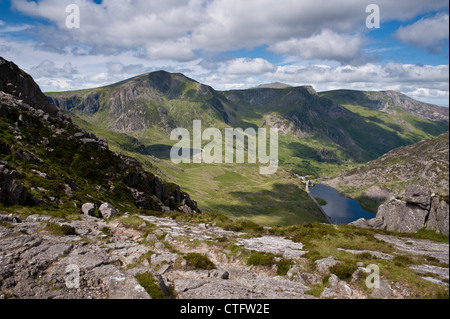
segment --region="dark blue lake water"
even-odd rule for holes
[[[322,207],[329,217],[331,217],[333,223],[338,225],[347,224],[362,218],[371,219],[375,217],[375,215],[364,210],[359,203],[341,194],[331,187],[322,184],[318,184],[310,188],[310,191],[313,197],[324,199],[328,204]]]

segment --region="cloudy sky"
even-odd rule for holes
[[[293,85],[312,85],[319,91],[334,89],[385,90],[396,90],[422,101],[449,106],[449,0],[205,0],[0,0],[0,56],[13,61],[33,76],[44,91],[59,91],[103,86],[140,74],[162,69],[171,72],[178,72],[220,90],[252,87],[263,83],[281,82]],[[365,12],[369,4],[377,4],[380,10],[380,28],[368,29],[366,21],[371,12]],[[66,12],[67,6],[75,3],[80,11],[80,28],[67,28],[67,20],[71,21],[71,12]]]

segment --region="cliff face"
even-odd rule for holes
[[[86,202],[93,202],[99,208],[103,203],[110,202],[121,209],[137,209],[166,211],[179,210],[189,213],[200,212],[196,203],[176,185],[163,182],[159,177],[145,171],[138,161],[109,151],[107,141],[83,130],[76,126],[53,105],[49,103],[33,79],[12,63],[1,59],[0,66],[0,205],[28,205],[31,211],[36,207],[47,207],[51,210],[59,212],[64,211],[68,214],[75,213]]]

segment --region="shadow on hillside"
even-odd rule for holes
[[[280,221],[276,224],[283,225],[287,225],[302,224],[306,222],[325,222],[327,221],[309,197],[306,192],[298,188],[298,186],[293,184],[282,184],[278,183],[273,185],[272,190],[263,190],[252,192],[238,191],[229,193],[243,205],[229,205],[218,203],[209,204],[211,211],[239,217],[257,217],[266,218],[274,217]]]
[[[171,152],[173,147],[168,145],[162,144],[155,144],[146,147],[146,152],[150,155],[154,156],[160,159],[167,160],[171,160]],[[202,151],[194,149],[190,149],[189,151],[191,160],[195,155],[196,155],[200,153]],[[182,151],[180,148],[178,153],[181,157]]]

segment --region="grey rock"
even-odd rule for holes
[[[109,288],[109,299],[152,299],[149,295],[142,286],[141,287],[135,277],[125,274],[117,270],[117,273],[110,277]]]
[[[156,242],[154,246],[155,248],[159,250],[163,250],[166,249],[166,245],[165,247],[164,243],[160,242]]]
[[[408,238],[402,238],[393,236],[377,234],[376,233],[375,238],[386,242],[392,244],[395,248],[410,254],[414,255],[431,257],[437,259],[441,262],[447,264],[449,263],[449,245],[445,243],[434,242],[429,240],[424,240]]]
[[[444,201],[440,201],[439,197],[434,197],[432,201],[432,205],[428,219],[426,227],[429,230],[433,230],[437,232],[441,233],[449,237],[449,205]]]
[[[158,240],[155,234],[150,234],[146,237],[146,241],[149,242],[154,242],[158,241]]]
[[[349,225],[361,228],[370,228],[368,221],[364,218],[362,218],[360,219],[349,224]]]
[[[99,210],[101,214],[104,219],[109,219],[117,215],[119,212],[114,206],[109,203],[105,203],[100,206]]]
[[[445,268],[429,265],[414,265],[416,266],[412,266],[409,268],[420,274],[432,274],[438,276],[442,280],[446,281],[447,283],[449,280],[449,268]]]
[[[175,262],[180,256],[181,255],[170,253],[165,253],[161,254],[155,254],[151,256],[151,264],[152,266],[156,266],[161,264],[164,263],[168,263],[170,264]]]
[[[171,267],[169,264],[166,264],[164,265],[156,272],[160,275],[162,275],[166,273]]]
[[[388,281],[382,280],[380,280],[379,287],[380,288],[374,288],[371,295],[372,298],[381,299],[388,299],[392,297],[393,295],[393,291]]]
[[[283,238],[274,236],[265,236],[263,237],[254,238],[246,239],[240,239],[238,242],[241,246],[249,250],[253,250],[261,252],[272,253],[278,255],[282,255],[283,257],[288,259],[302,257],[306,252],[302,250],[304,246],[303,244],[294,242],[288,239]]]
[[[74,265],[78,266],[80,270],[89,271],[97,267],[108,264],[110,262],[108,254],[101,254],[97,252],[89,252],[85,254],[75,255],[71,255],[61,260],[60,265],[65,268],[70,265]]]
[[[330,257],[318,260],[315,263],[317,269],[320,274],[324,276],[330,274],[330,268],[342,262],[337,260],[332,256],[330,256]]]
[[[384,226],[384,217],[382,216],[378,216],[378,217],[371,219],[368,222],[368,226],[372,228],[378,229],[382,229]]]
[[[20,218],[12,216],[13,215],[6,216],[4,215],[0,215],[0,221],[16,224],[17,224],[22,222]]]
[[[0,203],[6,205],[24,205],[30,198],[28,191],[23,183],[18,182],[16,179],[21,177],[21,174],[13,167],[4,162],[4,164],[0,165]]]
[[[95,211],[96,209],[95,204],[91,203],[85,203],[82,207],[81,209],[84,215],[89,216],[93,216],[95,215]]]
[[[336,275],[332,274],[331,275],[328,281],[330,286],[330,288],[324,290],[324,291],[321,296],[323,298],[334,298],[347,299],[351,298],[352,294],[352,290],[345,281],[340,280]]]
[[[429,210],[431,206],[431,191],[419,185],[407,185],[404,200],[409,204],[415,205],[425,210]]]
[[[169,234],[168,233],[165,237],[164,241],[169,242],[175,241],[174,240],[174,238]]]
[[[425,227],[425,223],[428,215],[428,211],[415,205],[407,204],[406,202],[393,199],[380,206],[377,214],[377,218],[383,218],[383,227],[380,228],[390,231],[405,233],[414,233]]]

